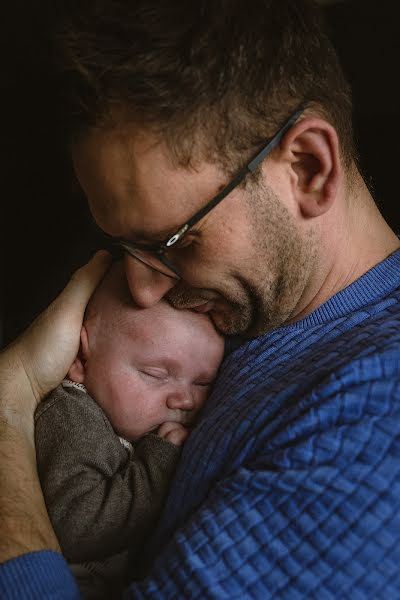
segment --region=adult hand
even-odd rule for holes
[[[34,430],[33,415],[38,402],[63,379],[78,351],[81,326],[86,306],[91,295],[105,273],[111,261],[110,255],[101,251],[86,265],[77,271],[61,294],[13,344],[0,353],[0,562],[34,551],[50,549],[59,551],[59,545],[49,520],[37,474],[34,441]]]
[[[7,369],[6,377],[9,382],[23,386],[23,390],[30,391],[33,404],[29,409],[34,410],[37,404],[41,399],[61,382],[72,363],[78,351],[81,327],[86,306],[93,292],[101,280],[110,264],[111,258],[107,252],[101,250],[83,267],[74,274],[65,289],[54,301],[32,324],[19,338],[0,355],[1,365]],[[14,402],[19,402],[17,396]]]

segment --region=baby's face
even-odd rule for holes
[[[98,323],[92,326],[88,322],[86,326],[90,351],[85,366],[85,385],[89,393],[104,410],[117,433],[127,439],[134,440],[156,429],[167,420],[187,425],[192,422],[205,402],[223,356],[223,340],[206,316],[189,311],[179,311],[162,302],[155,307],[148,309],[134,309],[125,307],[116,318],[114,313],[112,326],[99,331]]]

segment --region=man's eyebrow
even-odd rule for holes
[[[169,228],[160,232],[154,233],[146,231],[140,230],[136,230],[128,236],[112,236],[104,231],[92,218],[92,223],[95,229],[104,237],[124,241],[127,243],[137,243],[146,242],[155,244],[160,243],[164,241],[173,235],[178,228],[174,229]]]
[[[160,232],[154,233],[144,231],[140,230],[136,230],[129,235],[128,237],[124,236],[117,236],[118,239],[122,241],[134,243],[147,243],[154,244],[161,243],[168,239],[175,233],[176,229],[173,230],[169,229]]]

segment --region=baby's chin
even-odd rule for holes
[[[145,430],[139,433],[136,429],[132,430],[128,428],[124,427],[123,428],[115,427],[111,421],[111,424],[116,434],[120,437],[130,442],[137,442],[138,440],[151,433],[156,433],[160,426],[158,425],[151,429]]]

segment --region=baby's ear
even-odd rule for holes
[[[86,364],[89,354],[89,348],[88,337],[86,329],[84,324],[81,329],[80,340],[80,345],[78,353],[68,372],[68,378],[75,382],[83,384],[85,382],[86,368]]]

